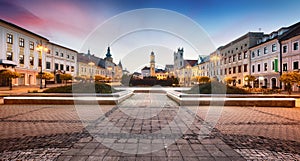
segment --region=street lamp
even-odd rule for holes
[[[43,76],[42,67],[42,61],[43,51],[48,52],[48,48],[42,45],[42,41],[37,47],[37,51],[41,52],[40,53],[40,58],[42,59],[39,59],[40,67],[40,74],[39,72],[40,76],[40,89],[42,89],[43,88],[42,83],[42,74]]]

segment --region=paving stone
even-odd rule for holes
[[[0,160],[81,160],[128,160],[242,160],[300,160],[300,139],[299,135],[300,129],[300,109],[294,108],[236,107],[223,107],[221,115],[215,127],[211,127],[204,119],[209,107],[202,107],[198,111],[197,116],[193,116],[193,107],[181,107],[182,111],[178,120],[174,120],[179,108],[177,104],[168,99],[163,102],[170,105],[166,108],[146,106],[151,102],[141,102],[149,96],[143,94],[138,94],[118,107],[107,107],[105,118],[82,121],[90,124],[85,130],[73,106],[34,105],[30,106],[1,105],[0,122]],[[195,121],[188,127],[185,121],[192,117]],[[147,146],[156,152],[145,154],[138,154],[149,150]],[[164,94],[154,95],[154,97],[165,98]],[[126,103],[135,101],[134,106]],[[117,131],[112,129],[113,126],[118,127]],[[92,130],[92,134],[88,134],[88,130]],[[205,130],[210,133],[201,134]],[[123,153],[116,151],[124,149]],[[175,125],[170,125],[173,120]],[[166,132],[161,132],[162,127]]]

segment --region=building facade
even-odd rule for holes
[[[297,23],[289,28],[289,31],[288,31],[279,38],[279,42],[281,47],[281,53],[282,61],[281,65],[282,73],[291,72],[299,72],[300,70],[300,65],[299,67],[300,59],[300,46],[299,48],[300,42],[300,23]],[[294,92],[299,90],[299,85],[295,85],[292,87]]]
[[[222,66],[220,73],[222,73],[221,78],[224,82],[225,79],[229,78],[233,80],[231,84],[231,85],[241,87],[245,84],[244,77],[244,76],[249,74],[249,69],[250,63],[248,49],[256,44],[259,39],[263,37],[263,33],[249,32],[224,46],[220,47],[220,52],[221,58],[220,66]]]
[[[269,35],[265,35],[261,40],[258,40],[258,44],[254,46],[249,49],[251,66],[250,69],[250,75],[256,76],[256,80],[253,82],[252,86],[256,88],[278,88],[279,86],[279,80],[280,76],[279,69],[279,43],[277,37],[278,37],[277,33],[273,32],[273,33]]]
[[[43,67],[44,71],[51,73],[54,75],[54,80],[53,78],[54,83],[61,83],[60,76],[62,74],[69,74],[73,76],[74,77],[76,77],[77,73],[77,55],[78,55],[77,51],[65,47],[51,42],[47,44],[47,52],[45,52],[45,61],[43,61]]]
[[[5,69],[16,71],[20,74],[20,78],[13,79],[13,85],[17,86],[22,85],[34,85],[38,84],[37,75],[40,73],[41,63],[45,63],[41,60],[45,60],[45,53],[40,54],[40,52],[36,50],[39,45],[48,44],[49,40],[41,36],[20,27],[0,19],[0,58],[1,62],[0,66],[0,70]],[[4,81],[0,81],[3,86],[5,86],[8,84]]]

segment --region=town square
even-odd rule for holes
[[[293,1],[283,4],[279,1],[217,1],[116,1],[74,1],[68,0],[58,1],[18,0],[12,1],[2,0],[0,7],[0,160],[45,160],[49,161],[90,160],[211,160],[300,160],[300,50],[299,46],[300,40],[299,2]]]

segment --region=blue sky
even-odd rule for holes
[[[0,18],[9,21],[46,37],[52,41],[79,51],[83,40],[96,28],[108,19],[123,12],[143,8],[160,8],[175,11],[190,18],[201,26],[211,38],[217,48],[250,31],[259,31],[259,27],[264,32],[269,33],[282,27],[292,25],[300,20],[300,1],[296,0],[283,1],[281,0],[249,0],[235,1],[213,0],[196,0],[198,1],[188,0],[183,1],[169,0],[160,1],[152,0],[66,0],[0,0]],[[100,53],[106,49],[100,51],[91,51],[102,58],[105,53]],[[181,24],[183,29],[187,28],[186,24]],[[117,60],[122,58],[114,58]],[[203,54],[210,54],[208,53],[200,53]]]

